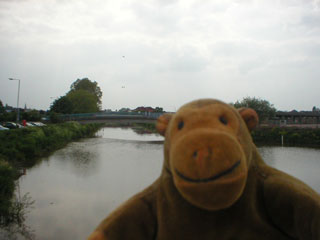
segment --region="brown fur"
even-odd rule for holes
[[[89,238],[90,240],[139,239],[155,239],[159,240],[188,239],[218,240],[231,239],[304,239],[320,240],[320,195],[300,181],[282,172],[268,166],[264,163],[251,139],[250,132],[258,123],[257,114],[251,109],[236,109],[220,101],[209,99],[205,99],[192,102],[181,107],[175,115],[164,115],[159,118],[157,126],[159,133],[165,136],[163,169],[160,177],[149,187],[130,199],[107,217]]]

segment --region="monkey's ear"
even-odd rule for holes
[[[165,136],[166,130],[171,119],[173,115],[174,114],[168,113],[166,113],[162,115],[157,119],[156,128],[159,134],[162,134],[160,135]]]
[[[238,111],[245,122],[249,131],[252,131],[258,124],[259,120],[258,115],[255,110],[254,110],[250,108],[239,108]]]

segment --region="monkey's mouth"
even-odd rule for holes
[[[176,174],[182,179],[189,182],[198,183],[205,183],[216,180],[217,179],[221,178],[221,177],[226,175],[230,173],[240,165],[240,160],[237,162],[232,166],[230,168],[219,173],[207,178],[194,179],[186,176],[180,172],[176,169],[175,170]]]

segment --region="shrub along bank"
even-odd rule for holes
[[[50,125],[42,127],[33,127],[18,129],[14,129],[7,131],[0,131],[0,158],[8,162],[13,166],[17,163],[21,166],[29,166],[35,163],[36,159],[49,153],[64,146],[68,143],[79,138],[91,136],[102,126],[98,124],[91,124],[81,125],[76,122],[69,122],[67,123]]]
[[[320,128],[316,129],[308,128],[295,128],[273,127],[274,128],[266,127],[261,127],[256,129],[252,133],[252,137],[254,142],[258,145],[272,145],[277,146],[282,145],[282,135],[283,137],[284,146],[290,146],[311,147],[320,148]],[[112,123],[107,126],[114,127],[118,127],[123,126],[130,127],[134,128],[136,132],[141,134],[148,133],[158,133],[155,127],[155,123],[134,123],[128,124],[116,123]]]
[[[11,200],[15,187],[14,180],[16,176],[16,172],[7,162],[1,161],[0,162],[0,226],[2,226],[5,221],[4,216],[5,215],[7,215],[11,205]]]
[[[276,127],[272,128],[258,128],[252,132],[252,137],[254,142],[259,145],[282,145],[282,135],[283,139],[284,146],[296,146],[309,147],[313,147],[320,148],[320,129],[293,128],[285,128]]]
[[[69,123],[58,124],[41,127],[33,127],[18,129],[14,129],[0,132],[0,225],[3,220],[3,216],[10,206],[10,200],[13,194],[15,188],[14,185],[14,181],[18,176],[18,168],[31,166],[34,165],[39,158],[48,154],[53,151],[65,146],[66,144],[79,138],[92,136],[101,126],[101,124],[91,124],[81,125],[75,122],[67,122]]]

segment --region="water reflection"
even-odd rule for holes
[[[33,208],[34,202],[28,192],[21,197],[15,194],[11,200],[10,206],[5,210],[7,212],[0,212],[0,239],[6,239],[15,240],[20,239],[31,240],[35,239],[34,231],[31,227],[26,224],[27,215],[31,212],[29,210]]]
[[[259,147],[258,150],[260,154],[263,159],[268,165],[273,166],[275,165],[275,161],[276,159],[275,160],[274,150],[273,152],[274,148],[272,147]]]
[[[319,186],[320,178],[319,174],[320,164],[320,149],[303,148],[291,147],[260,147],[259,150],[262,156],[266,163],[295,177],[305,182],[306,183],[319,193],[320,193],[320,184]]]
[[[55,158],[59,167],[73,171],[74,174],[84,177],[90,176],[94,174],[99,166],[99,162],[96,160],[100,157],[99,155],[100,153],[97,148],[97,142],[93,139],[86,139],[88,140],[71,143],[68,147],[56,152]],[[90,149],[90,151],[87,150]]]
[[[160,175],[163,159],[163,147],[162,142],[164,138],[156,134],[146,135],[136,134],[132,129],[106,128],[98,132],[97,138],[87,139],[69,144],[66,148],[57,151],[46,160],[41,162],[35,167],[28,170],[26,176],[21,177],[21,193],[30,192],[30,196],[35,199],[34,208],[25,220],[25,224],[33,228],[37,239],[56,240],[85,239],[101,220],[120,204],[149,185]],[[320,150],[297,148],[263,147],[258,149],[267,163],[301,179],[320,192],[318,169],[320,168]]]
[[[28,170],[27,176],[23,176],[21,190],[30,192],[35,200],[35,210],[30,213],[27,220],[28,224],[35,227],[37,239],[85,239],[98,223],[103,218],[119,204],[127,199],[135,193],[143,189],[154,181],[160,174],[162,163],[162,144],[155,144],[163,139],[157,135],[142,136],[135,134],[132,129],[111,129],[102,130],[98,133],[99,137],[73,143],[51,155],[48,161],[41,162],[37,167]],[[122,139],[127,133],[129,140]]]
[[[164,139],[161,135],[153,133],[146,133],[145,131],[143,135],[139,130],[140,129],[124,128],[103,128],[103,129],[99,131],[96,135],[103,138],[113,139],[124,140],[146,141],[163,141]],[[138,131],[139,133],[136,132]]]

